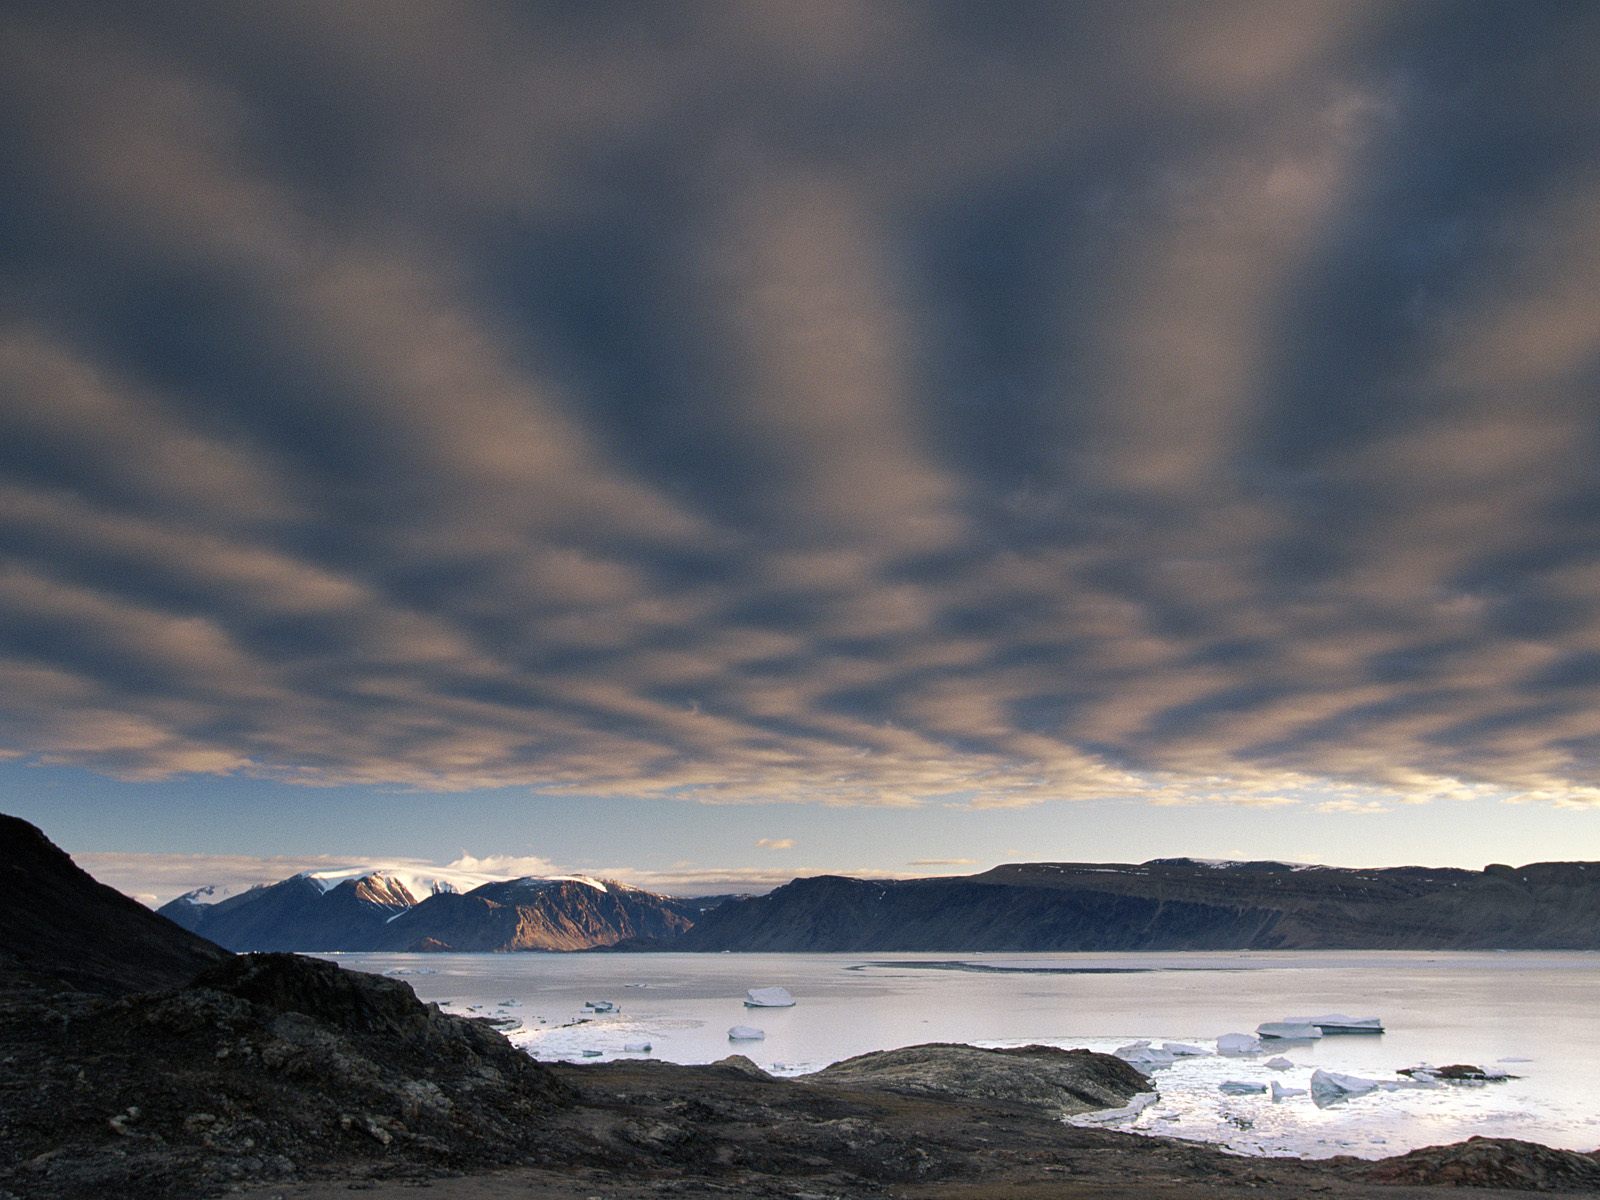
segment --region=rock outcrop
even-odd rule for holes
[[[1580,1153],[1513,1139],[1474,1137],[1462,1143],[1425,1148],[1364,1166],[1364,1177],[1387,1184],[1399,1184],[1508,1189],[1529,1192],[1581,1192],[1593,1195],[1600,1194],[1600,1155]]]
[[[549,1115],[568,1095],[550,1073],[485,1025],[420,1004],[405,984],[293,955],[237,956],[207,969],[188,987],[105,1000],[56,996],[48,1006],[0,1007],[0,1052],[8,1063],[0,1084],[0,1189],[38,1198],[102,1195],[154,1200],[219,1188],[233,1181],[298,1178],[307,1168],[357,1171],[374,1162],[389,1174],[520,1162],[544,1148]]]
[[[1038,1045],[1000,1049],[984,1049],[966,1045],[934,1043],[866,1054],[836,1063],[806,1078],[810,1081],[918,1095],[944,1096],[1016,1106],[1054,1117],[1125,1106],[1138,1094],[1153,1090],[1148,1078],[1115,1056],[1078,1049],[1067,1050]]]

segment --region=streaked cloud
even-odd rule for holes
[[[205,774],[444,791],[497,787],[698,801],[994,808],[1096,797],[1353,813],[1469,796],[1591,808],[1600,753],[1600,494],[1595,485],[1600,112],[1593,105],[1600,13],[1582,6],[1282,4],[674,6],[643,18],[598,5],[563,15],[472,2],[412,11],[271,2],[190,26],[124,5],[21,5],[2,19],[0,133],[14,187],[0,236],[0,754],[142,780]]]
[[[797,844],[794,838],[772,838],[764,837],[756,840],[756,847],[771,850],[786,850],[794,848]]]

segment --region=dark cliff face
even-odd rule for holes
[[[220,947],[183,929],[113,889],[95,881],[30,823],[0,814],[0,977],[9,983],[27,983],[103,993],[119,994],[178,985],[228,956]]]
[[[791,951],[1097,951],[1261,949],[1600,949],[1600,864],[1554,863],[1517,868],[1356,870],[1257,863],[1216,867],[1181,859],[1143,864],[1012,864],[970,877],[881,882],[826,876],[796,881],[765,896],[734,901],[704,915],[676,948],[700,950]]]

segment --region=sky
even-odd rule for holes
[[[1127,861],[1182,854],[1372,865],[1600,858],[1600,5],[1563,3],[752,1],[576,4],[279,0],[218,6],[12,0],[0,26],[0,808],[34,821],[104,878],[143,898],[342,861],[498,862],[507,870],[591,870],[676,891],[771,886],[799,873],[940,874],[1024,859]]]

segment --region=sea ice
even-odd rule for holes
[[[1168,1050],[1154,1047],[1146,1040],[1140,1040],[1120,1047],[1113,1051],[1114,1055],[1147,1074],[1155,1069],[1172,1065],[1175,1061],[1177,1056]]]
[[[1378,1090],[1383,1086],[1379,1081],[1327,1071],[1319,1068],[1313,1072],[1310,1081],[1310,1090],[1313,1100],[1320,1106],[1338,1102],[1353,1096],[1363,1095]]]
[[[617,1011],[617,1007],[614,1002],[606,1000],[598,1001],[585,1001],[584,1008],[595,1013],[611,1013]]]
[[[653,1045],[649,1042],[631,1042],[625,1044],[623,1048],[625,1052],[632,1053],[650,1053]]]
[[[1210,1052],[1199,1046],[1182,1042],[1164,1041],[1161,1046],[1162,1049],[1176,1057],[1196,1057],[1209,1056]]]
[[[1290,1098],[1306,1095],[1308,1090],[1302,1088],[1286,1087],[1274,1079],[1270,1084],[1271,1098],[1275,1102]]]
[[[753,1027],[742,1025],[735,1025],[728,1030],[728,1040],[764,1040],[764,1031]]]
[[[1265,1066],[1274,1070],[1285,1070],[1293,1068],[1294,1064],[1288,1059],[1282,1056],[1275,1056],[1265,1062]]]
[[[1261,1023],[1257,1029],[1258,1036],[1264,1039],[1297,1040],[1311,1040],[1320,1039],[1323,1035],[1323,1031],[1319,1026],[1307,1022],[1291,1021]]]
[[[1154,1092],[1137,1093],[1127,1105],[1117,1108],[1098,1110],[1074,1115],[1067,1118],[1067,1123],[1077,1126],[1109,1124],[1131,1119],[1137,1116],[1159,1099],[1158,1093]]]
[[[1268,1084],[1254,1081],[1234,1080],[1229,1079],[1219,1084],[1218,1090],[1223,1093],[1231,1095],[1240,1095],[1259,1094],[1268,1091]]]
[[[750,989],[747,993],[744,1003],[746,1007],[789,1007],[795,1004],[794,998],[788,990],[782,987],[763,987]]]
[[[1332,1013],[1315,1016],[1283,1018],[1285,1024],[1307,1024],[1317,1026],[1326,1035],[1374,1033],[1380,1034],[1384,1032],[1381,1019],[1377,1017],[1351,1017],[1344,1014]]]
[[[1237,1033],[1227,1033],[1217,1039],[1217,1053],[1222,1055],[1237,1056],[1257,1054],[1262,1052],[1262,1045],[1260,1040],[1247,1034]]]

